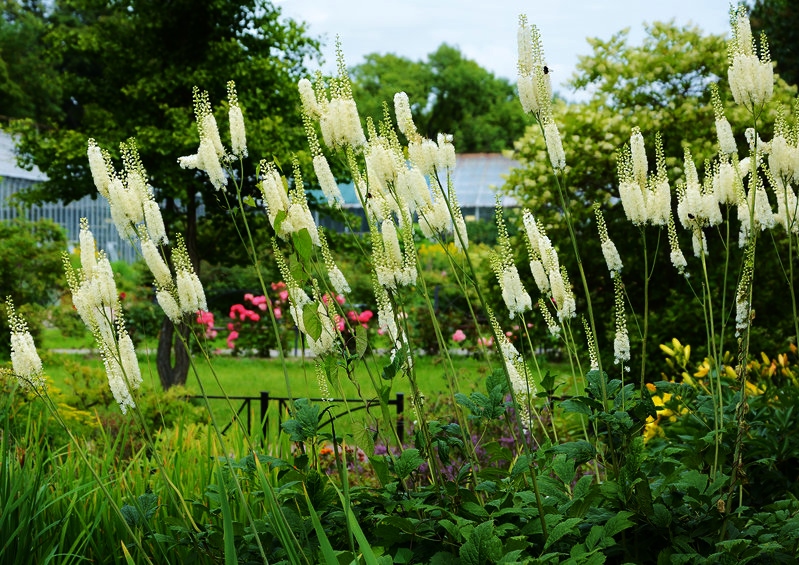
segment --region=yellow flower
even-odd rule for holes
[[[765,388],[759,387],[753,383],[747,380],[746,383],[746,388],[747,394],[754,395],[759,395],[763,394]]]
[[[702,378],[708,375],[711,367],[707,359],[702,362],[694,376]]]

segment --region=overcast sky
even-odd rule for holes
[[[675,20],[679,24],[694,23],[708,33],[728,34],[730,0],[529,0],[525,1],[479,0],[276,0],[285,16],[307,22],[310,35],[321,38],[325,44],[323,51],[326,61],[323,71],[332,72],[335,67],[334,45],[336,36],[340,36],[348,66],[357,65],[369,53],[393,53],[414,60],[423,60],[442,43],[457,46],[465,56],[500,76],[516,81],[516,33],[519,15],[525,12],[529,21],[541,30],[548,64],[554,71],[553,79],[557,84],[567,80],[574,71],[578,56],[590,53],[586,37],[606,38],[629,26],[632,42],[639,43],[643,36],[643,22]]]

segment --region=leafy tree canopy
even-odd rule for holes
[[[52,83],[31,108],[19,104],[13,110],[26,118],[10,122],[11,130],[20,134],[19,149],[25,163],[38,166],[49,178],[28,194],[30,201],[71,201],[96,192],[86,158],[88,138],[113,152],[119,143],[135,136],[140,156],[157,201],[163,202],[168,234],[181,230],[197,267],[197,195],[202,193],[209,213],[217,198],[203,174],[178,167],[178,157],[196,153],[199,141],[192,106],[192,88],[207,90],[214,108],[224,113],[227,82],[235,80],[247,127],[249,152],[255,159],[274,157],[285,164],[304,138],[296,83],[304,73],[305,58],[318,56],[318,43],[305,35],[304,25],[282,18],[280,10],[267,0],[209,0],[201,2],[190,0],[57,0],[7,0],[3,5],[3,24],[0,30],[0,51],[9,79],[5,81],[20,88],[11,100],[23,100],[42,80],[21,81],[35,66],[30,57],[11,56],[13,40],[30,45],[34,54],[43,52]],[[173,335],[171,323],[165,318],[158,349],[158,368],[164,388],[185,382],[188,366],[184,347]],[[216,222],[216,234],[229,225],[229,221]],[[223,137],[227,120],[218,116]]]
[[[788,84],[799,85],[799,54],[795,46],[799,43],[799,6],[794,0],[756,0],[751,8],[750,19],[754,33],[765,32],[769,40],[771,57],[776,63],[776,70]]]
[[[593,288],[598,292],[593,305],[605,312],[612,312],[612,285],[602,256],[592,208],[594,201],[602,205],[611,235],[628,269],[637,269],[643,252],[640,232],[627,221],[619,201],[616,152],[629,142],[632,127],[638,126],[644,134],[650,170],[655,168],[655,134],[661,132],[673,203],[676,208],[675,183],[683,177],[684,148],[689,147],[701,176],[704,164],[718,153],[714,113],[710,100],[709,84],[717,82],[725,110],[739,144],[739,153],[745,154],[744,130],[752,125],[744,110],[734,104],[727,83],[727,46],[724,36],[703,34],[699,28],[668,23],[656,23],[646,26],[646,36],[640,45],[629,44],[627,29],[606,40],[588,39],[594,53],[581,57],[571,85],[586,100],[575,104],[556,99],[552,107],[566,153],[566,167],[562,182],[581,247],[581,257]],[[544,223],[554,244],[560,247],[561,260],[576,277],[577,267],[562,213],[564,207],[559,197],[540,127],[533,124],[516,144],[514,156],[520,163],[504,187]],[[683,320],[667,307],[672,289],[684,283],[668,262],[668,245],[665,233],[649,227],[650,258],[657,247],[660,251],[661,268],[651,289],[653,317],[659,324],[651,342],[657,348],[658,339],[689,338],[688,331],[702,330],[702,324]],[[772,101],[758,122],[762,138],[767,139],[779,102],[789,106],[796,91],[777,77]],[[643,273],[634,272],[624,279],[635,310],[642,311],[640,301]],[[578,281],[572,281],[579,295],[582,288]],[[697,335],[694,343],[704,342],[704,335]],[[684,249],[690,250],[690,239],[684,240]],[[528,287],[535,288],[531,278]]]
[[[423,135],[433,138],[440,132],[452,133],[457,152],[498,152],[511,147],[514,140],[521,135],[527,122],[515,96],[515,88],[507,79],[497,77],[466,57],[455,47],[443,43],[437,50],[429,55],[427,61],[414,61],[391,54],[372,54],[367,56],[365,62],[354,67],[351,72],[354,94],[363,117],[369,116],[376,122],[382,119],[384,102],[393,108],[393,95],[402,90],[408,94],[417,128]]]
[[[317,43],[306,36],[303,25],[281,18],[280,10],[265,0],[194,2],[190,0],[176,0],[166,3],[156,0],[60,0],[49,9],[11,1],[6,3],[5,14],[20,13],[19,18],[6,18],[6,27],[24,26],[36,32],[36,46],[49,53],[58,75],[44,106],[11,126],[22,135],[20,149],[27,163],[37,165],[50,178],[32,195],[35,200],[73,200],[95,192],[85,159],[87,138],[94,137],[100,146],[113,150],[119,142],[135,136],[144,165],[160,200],[164,198],[175,213],[185,213],[185,207],[208,183],[177,166],[177,157],[196,152],[198,140],[192,109],[192,87],[208,90],[215,108],[223,107],[226,82],[233,79],[237,83],[240,103],[247,119],[250,154],[258,157],[276,155],[285,161],[302,134],[295,83],[304,72],[304,58],[318,56]]]

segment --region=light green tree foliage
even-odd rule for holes
[[[675,182],[683,178],[684,147],[689,147],[702,177],[705,161],[718,153],[714,114],[708,85],[716,81],[741,153],[745,155],[744,129],[751,126],[743,109],[734,105],[727,83],[727,46],[725,36],[703,34],[699,28],[665,23],[647,25],[645,37],[641,45],[631,45],[626,29],[606,40],[588,38],[594,53],[581,57],[570,85],[583,102],[568,102],[557,98],[553,103],[554,118],[560,130],[566,155],[565,186],[581,249],[582,260],[595,293],[594,304],[603,312],[612,312],[612,285],[600,249],[592,207],[593,202],[602,204],[610,234],[625,262],[624,281],[635,308],[639,311],[643,272],[638,272],[642,248],[641,232],[627,221],[619,201],[616,152],[629,142],[632,128],[637,125],[643,132],[650,169],[655,170],[655,133],[661,132],[672,194],[672,206],[676,210]],[[504,188],[535,214],[545,225],[554,244],[562,248],[561,259],[573,273],[577,273],[567,233],[544,142],[538,127],[533,125],[515,145],[514,157],[522,166],[513,171]],[[658,341],[679,337],[704,342],[702,321],[680,318],[679,309],[673,301],[673,289],[685,290],[683,281],[669,263],[666,233],[650,226],[646,234],[650,258],[659,250],[658,272],[650,289],[654,334],[650,342],[656,351]],[[760,122],[770,128],[778,100],[789,105],[796,91],[777,78],[774,100]],[[686,256],[690,255],[690,236],[681,233]],[[610,315],[602,321],[611,322]]]
[[[514,140],[522,135],[526,121],[515,95],[513,85],[506,79],[497,77],[466,57],[456,48],[443,43],[426,61],[414,61],[391,54],[372,54],[367,56],[366,62],[354,67],[351,74],[354,85],[354,92],[362,117],[370,116],[377,122],[382,119],[384,101],[393,109],[393,97],[396,92],[404,91],[408,94],[417,128],[421,134],[434,139],[439,132],[452,133],[455,146],[460,153],[477,152],[498,152],[511,147]]]

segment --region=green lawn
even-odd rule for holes
[[[317,379],[314,359],[289,357],[282,361],[278,358],[232,357],[228,355],[214,355],[208,360],[196,354],[185,386],[190,394],[201,396],[203,387],[207,396],[219,396],[225,393],[230,397],[260,397],[261,392],[268,392],[271,397],[316,398],[323,396]],[[415,376],[429,412],[448,414],[453,410],[450,403],[437,411],[438,404],[450,397],[450,380],[458,391],[466,393],[483,389],[483,381],[489,368],[487,362],[463,355],[452,355],[451,363],[440,356],[418,356],[415,361]],[[341,367],[329,387],[328,395],[335,398],[372,399],[377,395],[374,383],[383,386],[388,382],[381,379],[382,367],[390,361],[386,355],[365,358],[367,363],[359,363],[351,380]],[[54,386],[62,390],[70,390],[66,382],[76,370],[76,366],[93,369],[95,386],[105,386],[105,373],[102,361],[96,354],[55,353],[51,351],[43,356],[45,371]],[[155,343],[141,345],[137,348],[145,388],[158,392],[161,388],[155,365]],[[42,350],[77,348],[90,349],[93,343],[66,339],[56,333],[44,335]],[[210,405],[221,420],[229,421],[233,412],[242,405],[242,400],[234,399],[229,406],[225,400],[213,400]],[[396,392],[405,393],[405,411],[411,411],[410,395],[411,387],[407,376],[395,378],[391,384],[390,399],[396,398]],[[544,371],[548,368],[565,379],[565,367],[551,364],[541,367]],[[251,403],[253,422],[259,418],[259,401]],[[270,405],[270,413],[276,414],[277,404]],[[498,362],[494,359],[491,366],[498,367]]]

